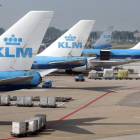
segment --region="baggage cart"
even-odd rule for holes
[[[38,122],[37,131],[41,131],[42,122],[42,118],[40,116],[36,117],[38,116],[35,116],[30,119],[35,120],[39,121]]]
[[[48,106],[51,107],[56,107],[56,97],[49,96],[48,99]]]
[[[118,73],[118,77],[121,78],[128,78],[128,70],[119,70]]]
[[[46,96],[41,96],[40,98],[40,102],[39,106],[43,107],[47,107],[48,105],[48,97]]]
[[[28,119],[30,120],[26,120],[24,121],[29,123],[29,127],[27,133],[30,135],[34,134],[33,135],[37,134],[38,124],[38,120],[36,119],[37,120],[33,119],[35,120],[32,119]]]
[[[17,104],[15,104],[19,107],[29,107],[33,106],[32,99],[33,101],[33,97],[31,96],[17,96]]]
[[[93,70],[89,72],[88,78],[91,79],[98,78],[98,72],[94,70]]]
[[[38,116],[42,118],[42,124],[41,128],[44,129],[46,128],[46,114],[36,114],[35,117],[39,117]]]
[[[0,105],[7,106],[11,104],[10,101],[10,95],[1,95],[0,97],[1,103],[0,101]]]
[[[104,79],[112,79],[113,77],[113,69],[104,69],[103,76]]]
[[[11,136],[16,137],[24,137],[25,136],[26,138],[27,134],[27,123],[22,121],[20,122],[12,122],[12,129]]]
[[[30,106],[28,107],[33,106],[32,100],[33,102],[33,96],[24,96],[24,105],[26,106]]]
[[[17,106],[24,106],[24,96],[17,96]]]

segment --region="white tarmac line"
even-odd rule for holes
[[[140,118],[140,116],[136,116],[133,118]]]
[[[57,106],[59,107],[63,106],[63,105],[68,103],[69,102],[64,102],[61,104]]]
[[[65,86],[54,86],[57,87],[67,87]]]
[[[23,89],[19,91],[38,91],[36,92],[41,91],[45,91],[50,89]]]

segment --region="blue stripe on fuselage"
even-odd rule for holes
[[[60,69],[68,69],[72,68],[86,65],[87,61],[88,60],[84,57],[57,57],[41,56],[36,56],[34,62],[36,63],[33,63],[31,69],[55,69],[53,68]],[[67,64],[61,65],[51,65],[48,63],[53,62],[58,62],[67,61],[78,60],[79,59],[81,60],[82,59],[85,61],[81,64],[71,64],[65,65]]]
[[[130,57],[134,59],[140,59],[140,50],[138,49],[110,49],[110,59],[124,59],[128,57]],[[96,53],[97,54],[97,58],[100,58],[100,49],[84,49],[83,51],[83,55],[87,55],[89,53]]]

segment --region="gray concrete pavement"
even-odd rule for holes
[[[128,96],[130,97],[125,98],[120,104],[120,105],[125,106],[131,106],[136,107],[140,107],[140,92],[135,92],[137,93],[133,93]]]
[[[47,114],[47,126],[52,125],[48,129],[33,137],[22,138],[25,139],[46,139],[77,139],[83,140],[88,139],[102,138],[106,137],[122,135],[131,134],[135,134],[140,133],[140,107],[122,106],[118,104],[131,95],[140,92],[140,86],[138,80],[102,80],[96,80],[88,79],[84,82],[75,82],[73,76],[61,76],[57,75],[53,76],[49,75],[51,76],[47,76],[42,80],[51,79],[53,82],[53,87],[49,89],[42,89],[40,85],[33,89],[26,89],[14,91],[6,92],[1,92],[0,94],[10,94],[10,96],[24,95],[41,96],[53,96],[68,97],[72,97],[74,100],[68,103],[61,107],[55,108],[51,108],[29,107],[22,107],[10,106],[8,107],[0,106],[0,139],[5,139],[10,138],[11,126],[12,121],[20,121],[25,120],[30,118],[36,114]],[[35,102],[36,106],[40,102]],[[56,104],[60,105],[63,103],[58,103]],[[122,88],[124,90],[118,90]]]
[[[134,134],[132,135],[117,136],[115,137],[103,138],[97,140],[139,140],[140,138],[140,134]]]

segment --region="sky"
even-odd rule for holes
[[[0,0],[0,4],[3,6],[0,6],[0,27],[4,28],[6,30],[16,22],[23,16],[30,11],[36,10],[45,11],[54,11],[54,15],[50,24],[50,27],[54,27],[61,30],[69,29],[70,28],[80,20],[96,20],[96,22],[93,28],[93,31],[102,31],[106,29],[108,25],[114,25],[114,30],[127,31],[129,31],[140,30],[140,0]]]

